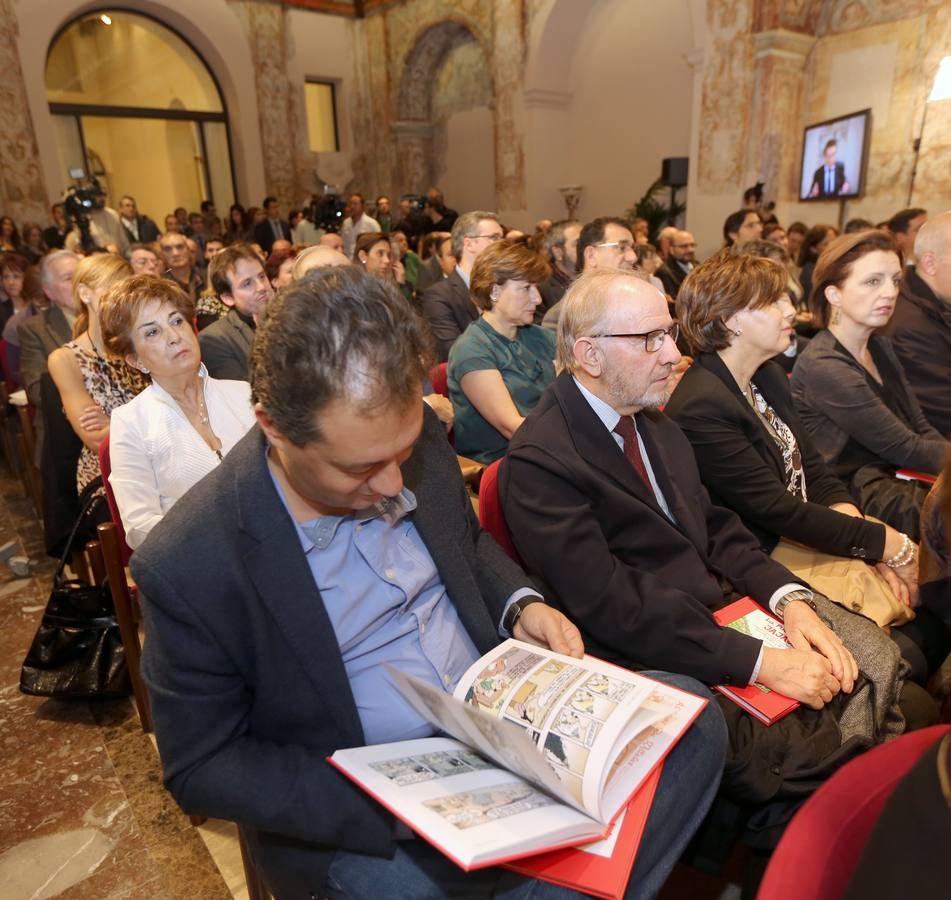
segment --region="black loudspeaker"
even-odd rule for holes
[[[688,181],[688,158],[684,157],[678,157],[674,158],[665,158],[662,162],[662,174],[661,179],[664,184],[671,187],[683,187],[687,185]]]

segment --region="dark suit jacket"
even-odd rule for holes
[[[142,666],[151,699],[166,786],[186,811],[243,823],[253,852],[275,897],[323,896],[326,867],[335,848],[385,857],[393,852],[393,818],[385,809],[326,763],[325,758],[339,748],[364,745],[364,735],[333,629],[301,547],[294,525],[276,491],[266,465],[264,437],[255,426],[217,468],[180,499],[132,557],[132,571],[144,597],[146,639]],[[479,528],[443,425],[427,410],[423,434],[402,469],[406,486],[416,495],[418,507],[412,516],[466,629],[481,654],[499,642],[497,628],[506,598],[529,581]]]
[[[664,263],[658,270],[656,274],[663,284],[666,292],[673,298],[676,299],[679,290],[688,273],[675,261],[672,260],[668,263]]]
[[[500,499],[515,545],[529,572],[539,574],[552,590],[545,595],[581,628],[587,651],[629,667],[651,667],[689,675],[711,684],[747,684],[760,651],[761,641],[716,625],[711,612],[730,598],[720,582],[726,579],[736,591],[766,602],[778,587],[796,580],[786,569],[770,560],[733,512],[712,504],[701,482],[690,444],[676,425],[658,411],[643,411],[636,419],[654,471],[677,525],[670,521],[578,389],[570,373],[562,373],[546,391],[538,405],[512,437],[499,477]]]
[[[447,361],[450,348],[470,323],[479,317],[479,310],[471,299],[468,288],[458,272],[454,270],[450,275],[428,288],[422,295],[422,315],[429,323],[436,344],[439,363]]]
[[[48,355],[71,339],[71,329],[63,312],[55,304],[51,304],[48,308],[37,315],[24,320],[18,327],[18,335],[20,343],[20,370],[23,383],[30,401],[36,407],[41,407],[40,378],[47,370]]]
[[[249,368],[250,352],[255,332],[241,317],[233,307],[228,313],[201,331],[198,335],[202,358],[210,374],[213,378],[249,381]]]
[[[929,423],[946,438],[951,439],[951,299],[939,299],[912,267],[907,268],[900,289],[900,295],[894,314],[883,332],[889,336],[896,355]]]
[[[826,168],[824,164],[815,170],[812,187],[818,186],[818,196],[837,196],[840,192],[846,181],[844,163],[840,162],[835,162],[834,185],[834,190],[832,194],[828,193],[825,188],[825,170]]]
[[[120,216],[120,221],[130,243],[143,243],[147,244],[156,241],[160,235],[160,231],[154,221],[146,216],[140,215],[137,217],[138,239],[133,233],[125,224]]]
[[[266,254],[270,254],[272,246],[276,238],[272,227],[271,220],[267,219],[258,223],[254,230],[254,239],[262,248]],[[284,239],[291,240],[291,230],[288,222],[284,220],[279,220],[279,225]]]
[[[680,426],[692,444],[700,475],[714,502],[732,508],[769,553],[782,536],[832,554],[878,561],[884,552],[884,526],[829,510],[832,503],[854,503],[849,490],[834,476],[815,449],[794,408],[786,375],[777,363],[767,362],[756,371],[753,381],[771,407],[796,436],[804,471],[808,503],[786,491],[786,476],[781,453],[717,353],[699,354],[680,382],[664,411]]]

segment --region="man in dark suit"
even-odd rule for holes
[[[278,200],[272,196],[268,196],[264,200],[262,205],[267,217],[255,226],[254,233],[255,240],[262,248],[266,256],[270,254],[274,241],[283,239],[291,241],[291,230],[288,222],[280,218],[280,208]]]
[[[472,321],[478,318],[479,313],[469,294],[469,275],[478,254],[490,244],[503,238],[504,234],[495,213],[483,211],[471,211],[458,217],[452,227],[451,236],[452,253],[457,261],[455,269],[449,276],[428,288],[422,295],[421,305],[423,317],[428,320],[436,345],[438,362],[447,361],[450,347]]]
[[[124,195],[120,200],[118,207],[120,221],[127,235],[130,244],[151,244],[159,238],[160,232],[155,222],[148,217],[139,214],[135,199],[129,195]]]
[[[836,139],[831,139],[826,142],[823,152],[823,164],[815,170],[809,197],[834,197],[850,193],[851,188],[846,178],[844,164],[836,161],[837,143]]]
[[[631,667],[650,666],[686,674],[707,683],[744,685],[756,681],[820,709],[841,688],[850,692],[857,673],[854,658],[814,612],[811,593],[788,570],[770,560],[732,511],[712,505],[700,480],[692,448],[678,427],[656,410],[668,399],[670,373],[681,357],[664,295],[633,274],[594,272],[577,280],[564,298],[557,359],[563,370],[513,437],[499,477],[504,514],[527,570],[543,577],[563,610],[580,626],[588,651]],[[754,637],[717,625],[711,613],[735,594],[753,596],[781,617],[796,649],[772,650]]]
[[[694,266],[695,259],[696,243],[693,235],[688,231],[677,230],[670,241],[666,260],[662,266],[657,270],[656,274],[663,284],[666,293],[675,300],[681,285]]]
[[[62,249],[48,254],[41,262],[41,286],[51,305],[37,315],[24,320],[17,329],[20,345],[20,370],[23,384],[30,402],[37,408],[41,408],[40,379],[47,370],[47,359],[50,353],[71,339],[72,324],[78,311],[72,288],[72,281],[79,259],[73,252]]]
[[[202,360],[213,378],[249,381],[249,361],[257,321],[273,294],[273,288],[255,251],[248,244],[235,244],[214,255],[209,266],[209,279],[211,286],[225,305],[232,308],[225,315],[203,329],[199,334]]]
[[[338,267],[283,291],[269,306],[255,343],[251,380],[258,424],[214,471],[178,502],[133,556],[132,569],[144,597],[147,636],[143,658],[166,785],[186,811],[237,821],[276,900],[328,896],[395,898],[424,897],[565,897],[563,890],[496,869],[465,874],[422,840],[415,840],[395,818],[325,761],[336,749],[428,736],[434,730],[401,696],[383,665],[388,663],[446,691],[453,690],[467,667],[508,633],[579,657],[583,648],[576,628],[540,598],[522,571],[479,529],[444,429],[419,400],[427,367],[427,336],[408,304],[394,289],[353,267]],[[654,896],[711,801],[724,755],[724,723],[711,703],[668,757],[637,859],[634,896]]]
[[[951,212],[945,212],[926,221],[917,232],[913,248],[918,265],[905,268],[895,312],[883,332],[889,336],[909,382],[928,421],[946,438],[951,439],[951,403],[948,396],[951,391]]]

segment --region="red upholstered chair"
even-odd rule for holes
[[[443,396],[449,398],[448,386],[447,365],[446,361],[434,366],[430,371],[429,376],[434,392]]]
[[[111,472],[111,466],[109,448],[109,439],[108,434],[100,445],[98,453],[100,469],[102,475],[104,489],[112,521],[116,528],[122,566],[127,567],[132,553],[126,542],[124,527],[109,480],[109,476]]]
[[[524,565],[514,545],[502,511],[498,496],[498,472],[502,459],[493,462],[482,473],[479,489],[479,517],[481,527],[491,535],[502,550],[519,565]]]
[[[842,768],[807,801],[790,823],[772,857],[760,887],[757,900],[839,900],[849,883],[856,865],[885,804],[895,788],[930,746],[947,734],[951,726],[942,725],[908,733],[900,738],[869,751]]]

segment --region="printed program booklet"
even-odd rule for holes
[[[510,639],[473,663],[451,695],[387,666],[387,672],[412,705],[441,732],[451,735],[338,750],[328,761],[466,871],[608,837],[614,821],[704,707],[706,700],[590,657],[576,659]],[[635,846],[643,829],[643,825],[634,831]]]
[[[729,627],[763,641],[766,648],[785,649],[790,647],[782,622],[777,619],[750,597],[744,597],[715,612],[714,617],[721,626]],[[758,683],[742,686],[714,686],[716,690],[736,703],[768,727],[798,707],[800,702]]]

